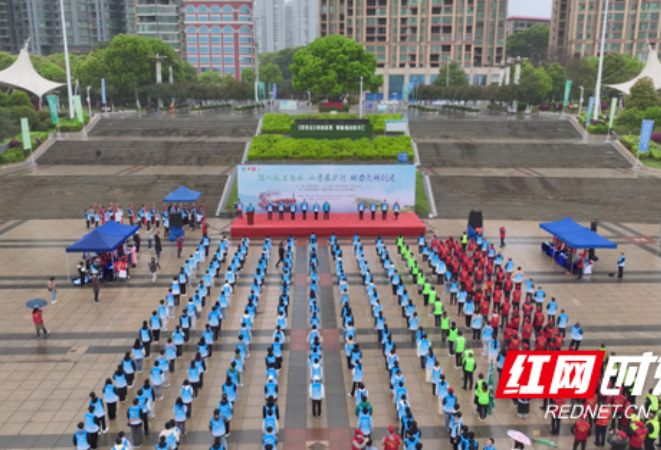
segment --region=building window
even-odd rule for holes
[[[251,57],[241,57],[240,59],[240,63],[243,64],[251,64]]]
[[[230,46],[225,46],[224,49],[224,53],[227,54],[233,54],[234,52],[234,47]]]
[[[208,13],[209,11],[207,7],[203,5],[198,8],[198,12],[203,13]]]
[[[225,13],[231,13],[233,12],[232,8],[228,5],[224,6],[222,11]]]
[[[199,49],[199,53],[204,53],[208,54],[209,52],[209,47],[207,46],[200,46]]]
[[[221,64],[222,62],[222,57],[217,56],[213,56],[212,59],[213,64]]]
[[[186,33],[191,34],[197,33],[197,29],[194,27],[190,26],[186,28]]]
[[[222,18],[223,21],[229,22],[233,21],[233,17],[230,13],[230,15],[223,15]]]
[[[198,15],[198,19],[197,20],[201,22],[207,22],[209,20],[209,16],[207,15]]]
[[[244,5],[245,6],[241,6],[239,10],[240,13],[249,13],[250,11],[248,7]]]
[[[185,18],[186,21],[189,22],[195,22],[196,18],[196,16],[194,15],[186,15]]]
[[[250,44],[251,42],[251,38],[247,36],[243,36],[239,37],[239,43],[242,44]]]
[[[212,36],[211,41],[214,44],[218,44],[222,43],[222,39],[221,36]]]
[[[224,59],[224,63],[227,64],[233,64],[234,62],[234,57],[232,56],[225,56]]]
[[[197,56],[189,56],[188,58],[188,62],[192,64],[197,64],[198,58],[197,60]]]
[[[195,36],[187,36],[187,43],[197,43],[197,37]]]
[[[210,20],[213,22],[220,22],[220,15],[213,15],[213,13],[210,17]]]
[[[203,63],[204,63],[208,64],[210,60],[209,56],[201,56],[200,58],[200,62]]]
[[[250,16],[246,15],[239,15],[239,21],[249,22],[250,20]]]
[[[234,37],[232,36],[224,36],[223,38],[223,42],[226,44],[233,44],[234,42]]]
[[[216,5],[212,5],[214,6],[211,6],[210,11],[212,13],[220,13],[221,11],[220,7]]]
[[[234,67],[227,67],[226,65],[225,69],[225,73],[228,74],[233,74],[235,72]]]
[[[213,46],[212,48],[212,52],[215,54],[219,54],[222,53],[222,50],[220,46]]]
[[[240,28],[239,32],[245,34],[249,34],[251,33],[250,28],[244,26]]]
[[[251,53],[251,48],[249,47],[240,47],[240,53],[244,54],[248,54]]]
[[[188,46],[187,49],[187,53],[190,54],[194,54],[198,52],[197,47],[193,46]]]
[[[224,26],[223,33],[233,33],[234,31],[232,27],[226,26],[225,28]]]
[[[199,38],[199,42],[202,44],[208,44],[209,42],[209,37],[207,36],[200,36]]]

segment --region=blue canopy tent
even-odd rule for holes
[[[567,218],[554,222],[544,223],[540,223],[540,227],[551,234],[558,239],[564,242],[570,247],[574,249],[588,249],[605,248],[612,249],[617,248],[617,244],[601,236],[587,228],[575,222],[571,218]],[[555,246],[553,246],[553,258],[555,261]],[[572,274],[573,272],[573,261],[572,263]]]
[[[194,191],[181,185],[179,188],[167,195],[163,201],[166,203],[188,203],[197,201],[202,197],[202,192]],[[171,223],[169,237],[170,242],[175,242],[177,238],[184,235],[183,228],[175,226]]]
[[[114,251],[139,229],[139,227],[120,224],[113,221],[110,221],[104,225],[89,232],[72,245],[66,248],[67,260],[67,273],[68,279],[70,279],[68,267],[68,253],[74,253],[93,252],[102,253]]]
[[[186,186],[181,186],[174,191],[168,194],[163,201],[166,203],[181,203],[194,202],[198,200],[202,195],[202,193],[198,191],[194,191],[185,187]]]

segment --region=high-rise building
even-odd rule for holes
[[[531,17],[525,16],[510,16],[507,20],[507,35],[509,36],[519,31],[523,31],[536,25],[543,25],[550,26],[550,18]]]
[[[292,10],[292,14],[286,16],[292,19],[291,26],[286,28],[291,28],[293,36],[291,47],[304,46],[313,41],[318,37],[318,23],[319,18],[318,9],[318,0],[291,0]]]
[[[141,36],[152,38],[157,38],[171,45],[176,52],[181,52],[183,44],[183,32],[182,13],[181,9],[183,0],[133,0],[135,3],[135,33]]]
[[[294,46],[293,42],[294,38],[294,26],[285,26],[285,45],[287,49]],[[293,1],[285,1],[285,16],[288,18],[292,18],[294,13],[293,12]],[[290,23],[291,25],[291,20]]]
[[[286,47],[286,26],[285,5],[284,0],[255,0],[255,9],[256,31],[255,35],[259,52],[269,52],[278,51]]]
[[[429,84],[438,74],[438,68],[453,60],[458,61],[467,73],[471,84],[484,85],[498,83],[500,79],[500,66],[505,55],[508,0],[319,0],[319,35],[341,34],[347,36],[364,45],[367,50],[377,56],[378,72],[384,75],[383,91],[391,98],[399,98],[404,83]]]
[[[52,0],[5,0],[0,6],[0,51],[15,53],[30,39],[29,49],[31,53],[46,55],[63,51],[62,28],[60,2]],[[115,35],[125,31],[127,19],[126,10],[126,0],[64,0],[64,10],[66,21],[69,50],[73,53],[87,53],[97,42],[111,39]]]
[[[549,60],[565,62],[573,58],[599,56],[605,1],[567,0],[553,0],[549,48]],[[647,56],[647,41],[659,52],[661,3],[657,0],[610,0],[604,52],[626,53],[644,60]]]
[[[245,68],[255,68],[255,53],[253,13],[253,0],[184,0],[185,57],[187,61],[197,69],[199,74],[210,69],[224,75],[231,74],[239,81],[241,71]]]

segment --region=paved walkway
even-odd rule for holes
[[[423,169],[428,175],[436,175],[446,177],[464,177],[468,176],[483,177],[527,177],[550,178],[602,178],[606,179],[619,178],[661,178],[661,171],[648,171],[636,173],[628,169],[582,168],[483,168],[438,168]]]
[[[0,354],[0,448],[71,448],[71,435],[84,413],[90,391],[99,392],[123,353],[129,349],[140,327],[166,293],[170,278],[180,268],[173,245],[166,243],[162,257],[160,279],[152,285],[145,266],[150,253],[143,242],[140,263],[130,281],[102,287],[99,305],[92,302],[92,291],[67,284],[64,248],[86,232],[83,220],[34,221],[0,221],[0,299],[3,309]],[[599,232],[619,243],[619,250],[597,250],[600,259],[593,275],[577,281],[539,252],[540,242],[548,237],[534,222],[485,222],[486,236],[494,240],[499,225],[506,225],[509,237],[504,251],[565,308],[572,322],[580,320],[585,329],[584,348],[596,348],[601,342],[621,354],[639,354],[643,351],[658,351],[661,334],[661,305],[656,299],[661,278],[661,258],[656,248],[659,226],[613,222],[600,224]],[[307,385],[307,244],[300,239],[295,249],[295,279],[280,387],[281,449],[301,449],[320,441],[321,448],[345,449],[356,422],[353,399],[346,397],[352,382],[343,354],[338,287],[328,248],[322,241],[319,253],[321,314],[327,401],[320,419],[312,419],[305,389]],[[272,257],[256,324],[255,334],[229,441],[231,450],[256,449],[261,436],[261,406],[263,402],[264,358],[275,323],[279,276]],[[380,270],[372,241],[365,239],[366,251],[405,372],[415,416],[422,429],[425,448],[445,448],[447,438],[429,385],[425,383],[405,322]],[[196,401],[182,449],[207,450],[212,440],[206,426],[220,395],[220,387],[234,345],[261,241],[255,240],[243,271],[206,376],[201,398]],[[383,437],[387,425],[396,421],[366,295],[349,240],[342,240],[358,339],[365,356],[365,378],[374,412],[375,437]],[[496,413],[484,423],[475,421],[471,393],[457,390],[467,421],[483,443],[486,436],[495,436],[498,449],[511,448],[504,436],[510,427],[548,438],[547,423],[535,401],[528,420],[519,420],[507,401],[498,401]],[[25,300],[47,296],[46,279],[55,275],[59,283],[58,304],[45,307],[44,316],[51,335],[37,342]],[[157,403],[151,428],[157,432],[172,415],[172,405],[179,392],[172,387],[165,389],[165,400]],[[441,236],[458,235],[466,220],[428,220],[429,230]],[[439,335],[434,331],[432,341],[451,385],[459,387],[459,376],[440,347]],[[620,250],[626,251],[628,262],[624,280],[609,278]],[[117,431],[124,428],[125,405],[101,442],[106,450]],[[228,221],[212,219],[211,245],[216,245]],[[569,424],[564,424],[559,448],[570,448]],[[179,367],[171,384],[178,387],[185,376]],[[432,319],[421,313],[423,327],[430,328]],[[69,270],[74,272],[78,257],[69,257]],[[478,373],[486,370],[486,363],[478,356]],[[189,250],[200,233],[196,232],[191,235]],[[394,242],[387,242],[390,253],[395,253]],[[155,445],[155,433],[149,436],[149,446]],[[212,289],[211,300],[218,296],[218,288]]]
[[[59,165],[40,165],[36,167],[25,167],[9,170],[0,174],[2,176],[104,176],[136,176],[163,175],[182,176],[182,167],[176,166],[126,166],[104,165],[81,166]],[[217,175],[225,175],[235,169],[234,167],[218,166],[186,166],[183,170],[183,174],[190,176],[198,175],[202,176]]]

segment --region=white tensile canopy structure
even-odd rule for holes
[[[65,84],[57,83],[46,79],[37,73],[32,64],[27,50],[27,46],[21,50],[17,59],[10,67],[0,72],[0,84],[7,85],[27,91],[36,95],[41,99],[47,93]]]
[[[641,73],[633,79],[627,82],[614,85],[606,85],[609,87],[618,90],[626,95],[630,94],[630,90],[637,81],[645,77],[652,79],[655,89],[660,91],[661,87],[661,63],[654,49],[650,46],[648,46],[648,55],[646,63]]]

